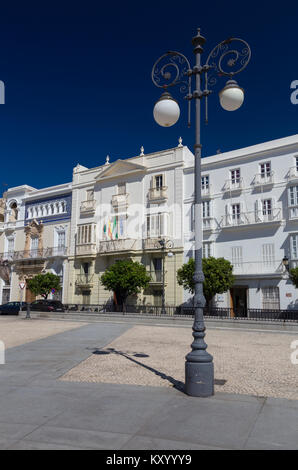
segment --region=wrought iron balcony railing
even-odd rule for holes
[[[238,178],[226,180],[223,189],[223,191],[226,192],[241,191],[243,188],[243,178],[241,177],[242,178]]]
[[[76,286],[83,286],[81,287],[88,286],[92,286],[94,281],[94,275],[92,274],[79,274],[78,276],[77,274],[76,280],[75,282]]]
[[[115,207],[119,207],[123,209],[127,208],[128,204],[128,193],[123,193],[125,194],[120,194],[112,195],[112,205],[115,209]]]
[[[252,183],[254,187],[262,186],[266,185],[270,185],[274,183],[274,172],[272,171],[270,172],[269,172],[257,174],[255,176]]]
[[[124,239],[108,240],[100,241],[98,251],[99,253],[112,254],[116,252],[129,251],[131,251],[135,249],[136,241],[138,240],[134,239],[130,239],[126,238],[128,239]]]
[[[233,265],[233,275],[247,275],[270,274],[270,275],[275,274],[281,274],[285,272],[285,268],[281,260],[278,261],[274,260],[267,260],[251,262],[234,262],[230,260]]]
[[[282,212],[280,208],[273,208],[273,209],[265,211],[245,212],[247,213],[231,214],[227,215],[222,218],[220,225],[222,228],[243,226],[255,224],[272,223],[280,223],[282,219]]]
[[[287,177],[288,182],[291,182],[298,181],[298,168],[296,165],[295,167],[291,167],[288,172]]]
[[[150,282],[151,284],[154,283],[158,284],[163,282],[163,272],[160,270],[154,271],[156,270],[150,270],[152,271],[148,271],[148,273],[151,277],[151,281]]]
[[[165,200],[168,198],[167,193],[167,189],[169,189],[165,186],[161,186],[163,187],[154,187],[149,189],[148,200],[151,202],[158,200]]]
[[[0,260],[6,260],[12,262],[16,262],[20,261],[36,259],[36,260],[41,259],[46,259],[52,257],[67,256],[67,247],[49,247],[51,248],[35,249],[31,250],[15,251],[11,251],[0,254]]]
[[[215,219],[212,217],[204,217],[206,218],[202,218],[202,222],[203,230],[207,231],[211,231],[215,229]]]

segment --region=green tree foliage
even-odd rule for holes
[[[290,278],[293,283],[297,289],[298,287],[298,267],[294,268],[293,267],[290,271]]]
[[[116,297],[118,306],[121,306],[125,311],[125,304],[128,296],[140,293],[142,290],[147,288],[151,279],[145,268],[145,266],[137,262],[130,260],[119,260],[109,267],[101,277],[101,282],[105,289],[114,292]]]
[[[203,271],[205,279],[203,287],[204,291],[204,295],[208,304],[214,295],[226,292],[232,287],[234,282],[233,267],[229,261],[223,258],[218,258],[210,257],[208,258],[203,258],[202,263]],[[194,292],[194,283],[193,278],[195,270],[195,263],[193,257],[177,271],[177,280],[179,285],[182,285],[185,290],[187,290],[193,294]]]
[[[35,276],[31,279],[27,280],[27,285],[30,291],[37,295],[41,295],[46,299],[53,289],[56,291],[60,291],[61,289],[59,276],[55,275],[51,273],[47,273],[45,274],[39,274]]]

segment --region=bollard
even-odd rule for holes
[[[25,319],[31,319],[30,312],[30,305],[31,304],[27,303],[27,311]]]

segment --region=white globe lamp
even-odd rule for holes
[[[156,103],[153,110],[153,115],[155,120],[160,126],[165,127],[170,127],[174,125],[178,121],[180,114],[180,109],[178,104],[168,92],[164,92]]]
[[[228,111],[234,111],[240,108],[243,103],[244,99],[244,90],[241,88],[239,86],[235,80],[229,80],[226,85],[219,93],[219,97],[222,108]]]

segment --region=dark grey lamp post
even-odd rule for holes
[[[282,262],[284,266],[287,271],[288,273],[290,269],[289,261],[289,258],[287,256],[286,254],[282,260]]]
[[[192,350],[186,357],[185,374],[185,392],[190,396],[206,397],[214,394],[214,378],[213,357],[206,351],[207,346],[204,340],[205,334],[205,327],[203,315],[203,309],[206,303],[203,293],[204,276],[202,270],[202,237],[201,214],[201,151],[202,147],[200,134],[201,122],[201,100],[205,97],[205,121],[208,122],[208,97],[211,93],[210,88],[216,84],[218,77],[225,76],[229,78],[225,86],[219,93],[220,104],[227,111],[237,110],[242,105],[244,98],[244,92],[234,79],[234,75],[242,71],[247,65],[251,56],[250,46],[244,40],[237,38],[230,38],[217,45],[210,53],[205,64],[201,66],[201,57],[206,39],[199,32],[192,40],[195,57],[195,64],[192,68],[187,58],[179,52],[169,51],[158,59],[155,63],[152,70],[152,77],[153,83],[164,91],[154,107],[154,118],[158,124],[164,127],[169,127],[175,124],[179,118],[180,112],[179,105],[172,97],[168,91],[169,87],[178,85],[188,102],[188,126],[190,126],[191,110],[191,101],[195,99],[195,202],[195,272],[194,276],[195,290],[194,300],[195,314],[193,329],[194,340],[191,346]],[[192,91],[192,77],[195,77],[195,89]]]

